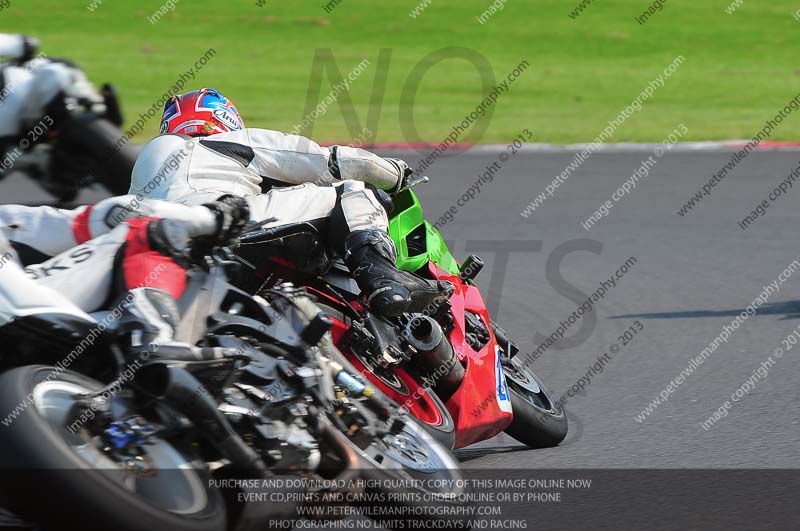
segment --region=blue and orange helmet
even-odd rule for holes
[[[172,96],[165,104],[160,127],[160,134],[172,133],[193,136],[203,136],[243,129],[244,123],[235,105],[215,89],[203,88],[180,95]]]

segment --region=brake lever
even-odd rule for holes
[[[410,189],[420,184],[427,183],[431,180],[429,177],[424,175],[413,179],[407,182],[403,187],[399,189],[396,193],[399,193]]]

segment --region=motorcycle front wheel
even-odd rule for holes
[[[492,330],[501,349],[501,365],[510,394],[513,414],[512,422],[505,431],[511,437],[533,448],[544,448],[556,446],[562,442],[567,435],[568,427],[566,412],[556,398],[545,386],[538,376],[515,356],[518,350],[515,344],[508,339],[503,329],[492,322]]]
[[[0,374],[0,412],[4,417],[0,431],[0,488],[12,504],[12,510],[37,522],[45,530],[67,529],[135,531],[145,529],[167,529],[179,531],[223,531],[226,526],[225,506],[219,491],[210,484],[203,470],[195,468],[170,442],[153,435],[138,446],[138,455],[129,460],[103,434],[92,433],[91,422],[77,425],[71,422],[75,404],[81,396],[103,391],[104,385],[77,373],[44,366],[26,366]],[[115,404],[114,417],[131,414],[120,404]]]
[[[513,415],[513,420],[505,431],[508,435],[532,448],[544,448],[556,446],[565,438],[568,430],[568,423],[565,410],[541,381],[536,374],[514,358],[501,360],[503,373],[510,393]]]

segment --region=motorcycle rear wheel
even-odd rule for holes
[[[54,169],[58,181],[62,183],[65,189],[72,185],[79,189],[81,185],[75,178],[83,178],[87,170],[97,182],[101,183],[113,195],[126,195],[130,187],[131,173],[140,149],[129,143],[122,132],[108,120],[94,116],[81,116],[70,119],[63,127],[62,138],[58,147],[57,162]],[[69,167],[78,163],[78,168]],[[64,174],[58,178],[59,171]],[[67,200],[61,196],[62,201]]]
[[[419,383],[403,367],[393,366],[383,368],[353,352],[344,345],[338,344],[336,346],[342,354],[349,369],[364,376],[385,395],[404,408],[421,423],[436,440],[451,451],[454,447],[456,435],[454,422],[444,403],[431,389]],[[349,326],[349,319],[342,313],[333,307],[317,299],[316,304],[329,316]]]

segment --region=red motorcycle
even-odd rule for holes
[[[453,448],[460,448],[492,437],[503,431],[530,447],[548,447],[558,445],[567,434],[566,412],[533,372],[517,358],[518,348],[491,319],[479,290],[473,281],[483,265],[478,257],[470,256],[462,265],[456,262],[436,229],[423,219],[419,201],[409,188],[394,198],[395,208],[390,220],[390,233],[398,249],[398,266],[427,278],[450,281],[456,290],[446,303],[394,319],[379,317],[362,304],[357,285],[342,261],[330,255],[313,225],[301,224],[252,231],[244,236],[235,252],[246,272],[241,283],[253,293],[289,281],[305,287],[333,322],[333,341],[360,374],[424,423],[441,442]]]

